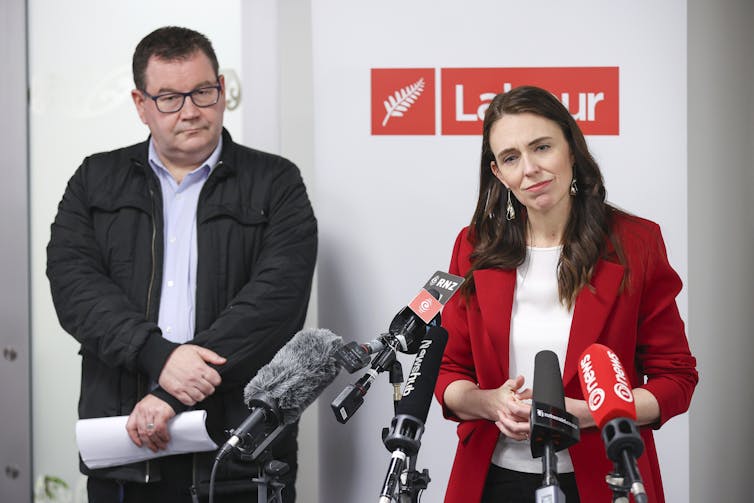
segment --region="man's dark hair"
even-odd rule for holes
[[[201,33],[187,28],[172,26],[167,26],[158,29],[149,34],[140,41],[134,52],[132,64],[132,68],[135,87],[140,90],[146,91],[145,73],[148,62],[153,56],[166,61],[171,61],[187,59],[198,51],[202,52],[209,58],[216,76],[219,76],[219,67],[216,55],[209,39]]]

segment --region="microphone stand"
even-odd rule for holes
[[[542,456],[543,478],[543,485],[535,491],[535,499],[536,503],[566,503],[565,495],[559,486],[557,478],[557,455],[555,450],[551,441],[547,441],[544,445],[544,451]]]
[[[416,457],[421,444],[420,439],[424,430],[423,422],[410,415],[398,415],[393,419],[390,429],[383,429],[383,441],[388,449],[393,452],[390,465],[380,495],[379,503],[391,503],[397,490],[399,503],[418,503],[420,493],[427,488],[430,481],[428,470],[424,469],[421,473],[416,470]]]
[[[427,488],[430,481],[429,473],[426,468],[419,473],[416,469],[416,458],[420,445],[420,437],[424,430],[423,424],[413,416],[401,415],[395,417],[391,428],[383,428],[382,433],[383,442],[391,450],[401,449],[401,454],[393,456],[382,491],[380,501],[391,502],[397,486],[398,499],[399,503],[418,503],[421,492]],[[394,349],[389,356],[381,356],[382,352],[375,357],[371,367],[386,370],[390,364],[389,379],[394,388],[393,395],[394,413],[396,413],[401,397],[400,387],[403,382],[403,375],[401,363],[396,357]],[[413,431],[413,435],[408,434]],[[385,348],[383,352],[389,349]]]
[[[282,491],[286,485],[279,479],[290,471],[290,466],[284,462],[273,458],[270,447],[273,442],[284,432],[289,425],[284,423],[277,407],[271,408],[268,401],[259,398],[255,398],[249,401],[249,407],[258,410],[270,409],[265,415],[272,417],[277,425],[271,432],[262,434],[255,437],[250,433],[246,434],[246,438],[233,448],[241,459],[255,463],[257,467],[257,477],[250,479],[257,486],[257,503],[283,503]],[[261,441],[249,448],[245,447],[245,442],[255,442],[263,435]],[[213,491],[210,491],[210,503],[213,499]],[[274,493],[268,496],[269,489]]]
[[[566,499],[557,479],[557,451],[565,449],[578,442],[580,435],[577,418],[563,409],[541,401],[532,400],[530,417],[531,431],[530,447],[533,459],[542,456],[543,478],[543,483],[535,492],[535,502],[540,503],[565,503]]]
[[[416,470],[416,456],[412,456],[408,458],[409,463],[409,467],[406,473],[406,481],[404,484],[401,476],[401,483],[399,493],[399,499],[400,503],[418,503],[420,494],[429,487],[428,485],[431,480],[428,469],[423,469],[421,473]]]
[[[257,486],[257,497],[258,503],[283,503],[282,494],[285,483],[281,482],[279,478],[289,472],[290,466],[286,463],[279,460],[273,459],[270,448],[271,443],[278,438],[289,425],[281,423],[275,430],[265,437],[263,441],[258,445],[250,455],[250,459],[257,462],[257,478],[252,478],[252,482]],[[270,488],[275,492],[268,498],[267,492]]]
[[[629,502],[628,493],[632,492],[636,503],[647,503],[648,501],[643,482],[637,465],[636,460],[643,452],[644,443],[633,420],[626,418],[615,418],[604,425],[601,434],[605,445],[608,458],[614,463],[614,470],[606,476],[606,481],[613,493],[613,503]]]
[[[616,463],[613,470],[605,478],[606,482],[612,491],[612,503],[629,503],[629,487],[625,482],[625,478],[620,471]]]

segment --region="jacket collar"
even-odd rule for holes
[[[602,332],[610,312],[617,298],[624,273],[624,267],[618,264],[599,259],[591,283],[582,289],[579,293],[576,300],[570,334],[564,370],[563,382],[565,387],[576,375],[579,357],[588,346],[596,341]]]
[[[624,266],[603,260],[598,260],[591,284],[581,290],[576,299],[564,369],[563,383],[565,387],[576,375],[578,358],[587,347],[598,339],[618,294],[624,271]],[[486,336],[491,338],[491,346],[495,348],[500,363],[497,370],[499,382],[503,382],[508,373],[510,334],[510,317],[513,305],[516,277],[516,270],[485,269],[473,271],[476,290],[476,295],[484,325]]]
[[[213,173],[216,172],[216,178],[225,178],[235,171],[236,167],[235,158],[235,149],[231,147],[234,143],[230,134],[223,126],[222,135],[223,146],[219,163],[213,171]]]
[[[516,269],[480,269],[473,272],[476,294],[484,326],[486,336],[490,338],[490,343],[499,357],[485,360],[499,362],[494,376],[498,382],[503,383],[508,373],[510,330],[510,321],[514,297],[516,278]]]
[[[234,144],[231,136],[227,129],[223,127],[222,132],[222,142],[223,144],[219,162],[213,172],[217,172],[216,178],[224,178],[230,175],[234,170],[234,149],[230,146]],[[149,143],[151,136],[150,134],[144,142],[132,146],[131,159],[131,164],[141,169],[144,173],[148,173],[147,169],[149,166],[148,156],[149,152]]]

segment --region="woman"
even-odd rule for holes
[[[645,450],[638,463],[650,502],[665,501],[652,432],[673,416],[687,411],[698,377],[675,300],[682,283],[669,264],[658,225],[627,214],[606,203],[602,175],[585,142],[585,138],[567,109],[548,91],[534,87],[520,87],[494,97],[484,118],[479,198],[472,222],[457,238],[449,272],[466,277],[462,292],[444,308],[443,324],[450,334],[435,392],[447,418],[459,421],[457,452],[446,495],[446,503],[534,501],[534,490],[542,483],[542,460],[531,458],[528,434],[534,355],[545,348],[555,352],[561,364],[567,411],[579,419],[582,439],[574,446],[558,453],[558,479],[569,503],[610,501],[611,492],[604,479],[612,467],[605,454],[604,444],[584,401],[576,371],[578,357],[592,342],[606,345],[618,355],[631,381]]]

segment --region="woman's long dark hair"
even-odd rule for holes
[[[525,207],[510,194],[517,218],[506,220],[507,189],[492,173],[491,163],[496,160],[490,146],[490,132],[494,124],[505,115],[531,113],[553,121],[561,128],[574,158],[573,175],[577,181],[578,192],[572,199],[571,211],[563,237],[563,246],[558,269],[559,298],[564,305],[571,309],[580,290],[589,284],[596,264],[605,249],[606,241],[610,239],[621,263],[625,263],[620,245],[610,232],[611,215],[617,211],[605,202],[606,192],[602,175],[598,165],[590,153],[583,134],[566,107],[547,90],[531,86],[522,86],[496,96],[487,109],[483,124],[483,137],[480,167],[480,181],[478,201],[470,226],[470,239],[474,246],[470,267],[461,291],[467,298],[475,289],[472,274],[474,270],[490,268],[514,269],[522,264],[526,256],[527,215]]]

